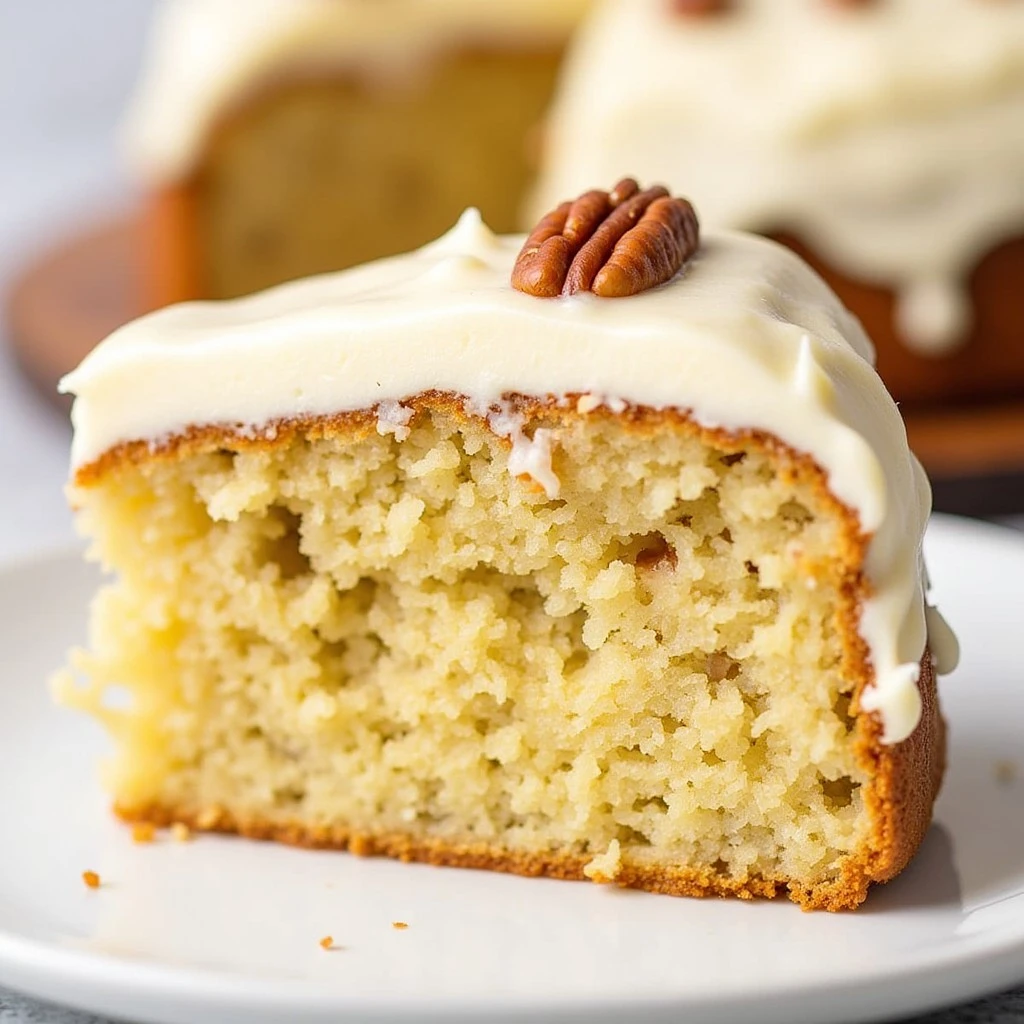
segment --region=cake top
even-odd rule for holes
[[[188,174],[199,156],[208,133],[223,113],[265,82],[296,68],[303,77],[354,65],[361,74],[388,80],[408,78],[435,55],[456,48],[561,45],[580,19],[591,0],[287,0],[161,0],[145,57],[143,76],[125,122],[125,144],[128,156],[138,173],[152,181],[176,180]]]
[[[296,417],[377,408],[380,429],[394,431],[402,420],[401,400],[432,389],[461,395],[500,432],[509,433],[503,401],[510,393],[569,400],[580,395],[616,410],[631,404],[686,410],[705,427],[766,431],[818,462],[835,496],[855,512],[870,540],[866,572],[874,592],[863,608],[861,626],[876,672],[876,685],[864,698],[883,715],[886,739],[899,740],[911,732],[921,712],[916,681],[927,633],[920,548],[931,502],[926,476],[909,451],[900,415],[871,365],[872,348],[861,328],[819,277],[786,248],[754,236],[728,232],[705,233],[699,243],[680,226],[679,272],[626,298],[603,298],[589,290],[554,298],[537,298],[510,283],[525,239],[494,236],[471,209],[448,235],[415,252],[225,303],[191,303],[159,311],[120,329],[100,345],[61,386],[75,394],[73,466],[80,470],[120,443],[142,440],[156,445],[191,426],[220,424],[272,439],[278,422]],[[539,475],[550,496],[558,484]]]
[[[604,0],[575,40],[548,128],[544,173],[530,210],[535,214],[590,184],[614,176],[626,152],[635,171],[644,178],[685,181],[701,201],[702,219],[712,226],[797,233],[835,267],[859,279],[895,288],[899,295],[898,325],[906,343],[931,353],[950,349],[966,336],[972,314],[963,285],[977,260],[997,243],[1024,229],[1024,3],[989,0],[736,0],[718,4],[664,0]]]

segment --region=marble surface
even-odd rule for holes
[[[137,68],[141,39],[153,0],[14,0],[0,4],[0,197],[0,292],[19,263],[77,222],[86,224],[131,201],[130,190],[121,173],[113,138],[118,112]],[[5,346],[0,343],[0,479],[5,480],[4,501],[0,507],[0,562],[40,549],[67,544],[74,536],[62,495],[70,434],[64,418],[23,384]],[[1022,989],[916,1019],[918,1024],[1024,1024],[1024,993]],[[55,1008],[0,990],[0,1024],[104,1024],[96,1018]]]

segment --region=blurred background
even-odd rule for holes
[[[132,201],[116,147],[115,128],[138,71],[142,43],[153,6],[149,0],[5,0],[0,5],[0,290],[5,294],[18,270],[67,234],[69,225],[87,226]],[[70,432],[65,416],[27,384],[14,363],[7,336],[0,345],[0,477],[4,499],[0,508],[0,560],[71,540],[74,535],[62,491],[66,473]]]

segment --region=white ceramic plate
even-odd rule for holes
[[[792,904],[674,899],[597,886],[410,865],[216,838],[139,846],[111,818],[95,778],[105,740],[88,720],[50,706],[44,679],[83,633],[86,603],[97,578],[72,551],[0,570],[0,929],[0,984],[104,1014],[163,1024],[230,1024],[234,1022],[587,1021],[755,1021],[761,1024],[881,1019],[968,998],[1024,978],[1024,690],[1020,654],[1024,632],[1024,536],[966,521],[939,518],[927,545],[936,596],[962,636],[963,666],[941,686],[951,732],[951,766],[932,830],[913,866],[853,915],[804,914]],[[92,892],[80,880],[83,869],[98,870],[105,884]],[[317,941],[329,933],[341,948],[324,953]]]

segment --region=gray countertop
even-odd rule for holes
[[[137,67],[143,32],[153,0],[4,0],[0,5],[0,219],[0,289],[20,262],[76,220],[87,222],[128,201],[113,142],[115,121]],[[0,511],[0,561],[20,553],[68,542],[74,535],[62,495],[70,432],[62,417],[22,384],[4,345],[0,347],[0,477],[6,484]],[[920,1024],[1024,1024],[1023,989],[917,1019]],[[96,1018],[46,1006],[0,990],[0,1024],[97,1024]]]

